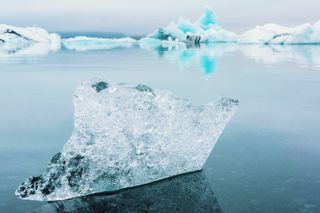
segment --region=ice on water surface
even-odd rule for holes
[[[214,194],[207,179],[202,171],[180,175],[170,178],[145,185],[122,190],[116,193],[108,193],[86,196],[60,201],[47,203],[33,211],[35,213],[60,213],[62,208],[64,212],[83,212],[87,213],[108,212],[113,212],[124,213],[133,212],[137,213],[144,212],[170,212],[183,213],[187,212],[204,213],[220,213],[222,212],[217,199]]]
[[[74,129],[70,138],[61,151],[53,157],[43,175],[29,178],[16,190],[16,195],[22,199],[39,200],[60,200],[99,192],[112,191],[148,183],[168,177],[193,171],[201,170],[205,162],[223,130],[235,111],[238,101],[230,98],[222,98],[216,101],[200,106],[193,105],[188,100],[178,97],[167,91],[156,90],[144,85],[131,86],[126,84],[111,84],[102,80],[89,80],[82,83],[76,90],[74,98],[75,113],[74,118]]]
[[[251,44],[263,44],[267,45],[272,44],[320,44],[320,20],[314,24],[307,23],[294,27],[286,27],[271,23],[262,26],[258,26],[243,33],[235,33],[227,30],[218,24],[218,19],[216,14],[212,8],[207,7],[204,12],[204,13],[197,21],[193,22],[183,18],[181,18],[176,22],[171,22],[168,26],[156,29],[153,33],[149,34],[144,40],[150,40],[154,41],[154,39],[169,41],[176,41],[188,43],[228,43]],[[161,45],[161,41],[157,43]]]
[[[18,27],[4,24],[0,24],[0,51],[4,51],[11,52],[26,48],[34,44],[38,43],[47,44],[46,48],[50,50],[58,50],[60,47],[60,35],[53,33],[48,33],[45,29],[36,27]]]
[[[134,39],[129,37],[123,38],[98,38],[82,36],[77,36],[79,37],[70,38],[63,40],[63,46],[68,49],[73,50],[79,51],[96,50],[103,50],[117,48],[122,48],[126,47],[127,48],[132,47],[136,42],[137,44],[137,40]]]

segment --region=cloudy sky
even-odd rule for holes
[[[131,34],[144,34],[149,32],[159,26],[165,26],[171,21],[176,20],[181,16],[193,20],[198,18],[202,13],[204,6],[208,5],[214,8],[219,17],[221,25],[228,29],[236,32],[240,32],[259,24],[263,24],[273,22],[288,26],[292,26],[308,22],[312,23],[320,19],[320,0],[238,0],[172,0],[0,0],[0,23],[22,26],[28,26],[33,25],[43,27],[51,31],[90,31],[113,32],[121,32]]]

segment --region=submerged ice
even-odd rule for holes
[[[60,153],[56,154],[49,163],[43,175],[30,177],[17,189],[16,194],[19,198],[33,200],[59,200],[91,194],[99,192],[112,191],[148,183],[169,177],[193,171],[201,170],[205,162],[216,143],[220,135],[235,111],[238,101],[228,98],[222,98],[216,101],[200,106],[193,105],[188,100],[178,97],[167,91],[155,90],[145,85],[132,86],[125,84],[111,84],[102,80],[85,81],[77,88],[74,98],[75,113],[74,118],[74,130],[69,140],[65,145]]]

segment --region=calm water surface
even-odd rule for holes
[[[169,90],[198,104],[202,104],[223,96],[233,97],[240,101],[240,106],[235,116],[225,130],[205,166],[204,173],[222,211],[227,212],[320,212],[320,46],[277,46],[265,47],[253,46],[217,45],[210,47],[193,48],[182,50],[166,48],[157,49],[132,47],[134,48],[79,52],[63,50],[56,53],[25,55],[13,54],[9,56],[0,55],[0,212],[28,212],[45,204],[41,202],[22,201],[15,197],[14,192],[18,185],[30,176],[41,174],[51,157],[60,150],[71,134],[73,126],[73,111],[72,98],[74,89],[83,80],[91,78],[104,78],[113,83],[127,82],[133,84],[145,84],[155,88]]]

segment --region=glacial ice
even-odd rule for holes
[[[61,200],[101,192],[112,191],[148,183],[169,177],[193,171],[201,170],[205,162],[215,145],[220,135],[232,116],[238,104],[237,100],[225,98],[200,106],[192,105],[188,100],[178,97],[167,91],[154,90],[144,85],[131,86],[126,84],[111,84],[103,80],[89,80],[82,83],[76,90],[74,98],[75,113],[74,118],[74,131],[60,153],[56,154],[49,163],[45,172],[39,176],[29,178],[17,188],[16,194],[20,199],[39,200]]]
[[[198,46],[202,43],[227,43],[250,44],[262,44],[267,45],[282,44],[320,44],[320,20],[314,24],[307,23],[294,27],[286,27],[271,23],[262,26],[258,26],[243,33],[235,33],[227,30],[220,26],[217,15],[212,8],[206,7],[203,15],[194,22],[181,17],[177,22],[173,22],[165,27],[160,27],[145,37],[139,40],[128,37],[126,38],[95,38],[82,36],[61,40],[59,35],[54,33],[49,33],[45,30],[41,28],[31,27],[24,28],[7,25],[0,25],[0,57],[8,55],[31,46],[37,43],[41,43],[41,52],[46,52],[59,50],[61,44],[68,49],[79,51],[96,50],[131,47],[137,45],[144,48],[151,45],[151,48],[160,47],[179,46],[182,44],[189,46]]]
[[[253,29],[249,30],[238,36],[238,43],[259,44],[320,44],[320,21],[313,25],[308,23],[298,26],[290,28],[289,27],[285,27],[275,24],[270,23],[263,26],[258,26]]]
[[[35,213],[60,213],[62,208],[64,212],[87,212],[85,213],[110,212],[124,213],[133,212],[137,213],[144,212],[169,212],[184,213],[188,212],[201,213],[221,213],[222,211],[216,198],[205,175],[202,171],[185,174],[159,181],[145,185],[119,191],[118,193],[92,195],[54,202],[47,203],[33,211]]]
[[[204,13],[195,23],[183,18],[180,18],[177,23],[173,22],[166,27],[157,29],[152,33],[143,39],[150,39],[164,41],[170,41],[190,43],[228,43],[251,44],[320,44],[320,21],[312,25],[307,23],[302,25],[290,28],[271,23],[262,26],[258,26],[252,29],[240,34],[228,31],[221,27],[218,23],[218,19],[214,11],[209,7],[207,7]],[[158,42],[157,45],[162,45],[162,42]]]
[[[63,40],[63,46],[68,49],[73,50],[79,51],[96,50],[106,50],[116,48],[126,48],[131,47],[137,43],[137,40],[134,39],[129,37],[123,38],[98,38],[82,36],[71,38],[70,38]]]
[[[237,36],[235,33],[228,31],[222,28],[218,23],[218,19],[214,11],[209,7],[207,7],[204,14],[196,21],[192,22],[184,18],[180,18],[177,23],[173,22],[166,27],[157,29],[152,33],[148,35],[145,39],[156,39],[160,40],[181,42],[192,43],[201,43],[224,42],[236,42]]]
[[[25,28],[8,25],[0,24],[0,48],[1,52],[5,52],[9,53],[21,50],[29,47],[35,44],[40,43],[49,51],[57,51],[60,47],[60,35],[53,33],[48,33],[45,29],[34,27],[25,27]]]

